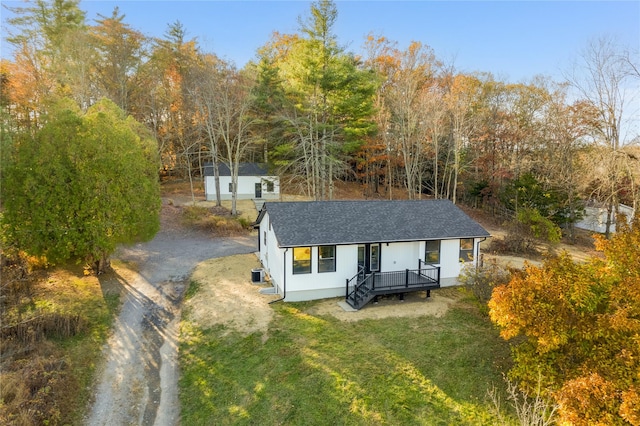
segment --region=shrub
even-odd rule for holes
[[[503,239],[493,239],[489,246],[489,250],[496,253],[528,254],[533,255],[538,254],[538,246],[540,241],[552,243],[556,243],[560,241],[562,234],[560,228],[549,219],[542,216],[538,210],[534,209],[522,209],[516,214],[516,219],[508,225],[508,231],[506,235]]]
[[[510,271],[500,266],[494,261],[488,261],[485,265],[475,268],[468,268],[463,271],[458,279],[471,291],[478,301],[484,305],[490,300],[492,293],[494,287],[507,283],[511,280],[511,275]]]
[[[188,206],[183,209],[183,215],[182,219],[184,225],[201,230],[207,231],[219,236],[237,235],[243,233],[247,226],[243,222],[248,222],[246,219],[234,217],[230,215],[225,215],[215,214],[209,209],[205,207],[195,206]]]
[[[530,395],[525,392],[521,389],[516,384],[505,377],[504,379],[507,386],[507,400],[505,402],[511,410],[515,412],[517,420],[517,424],[524,426],[544,426],[556,424],[558,405],[543,396],[541,386],[541,380],[538,381],[538,385],[534,394]],[[488,397],[492,404],[494,413],[499,420],[499,424],[504,425],[509,425],[514,423],[503,415],[506,408],[501,400],[495,387],[488,391]]]
[[[517,217],[518,223],[522,224],[527,233],[536,238],[553,243],[559,242],[562,236],[560,228],[553,222],[550,219],[543,217],[537,209],[523,209],[518,212]]]

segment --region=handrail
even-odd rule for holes
[[[428,264],[419,258],[418,269],[413,270],[407,269],[400,271],[374,272],[366,274],[364,268],[359,267],[358,273],[351,278],[346,280],[346,298],[347,302],[357,309],[368,302],[374,295],[396,290],[403,288],[408,290],[423,288],[426,286],[434,286],[439,287],[440,279],[440,267]]]
[[[364,281],[365,275],[365,270],[363,266],[358,265],[358,272],[351,279],[347,279],[346,282],[346,298],[348,299],[350,295],[354,293],[357,289],[358,285],[360,282],[360,276],[362,276]],[[355,284],[351,284],[353,283],[355,279]]]

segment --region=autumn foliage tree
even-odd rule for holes
[[[567,254],[546,261],[541,267],[528,266],[523,273],[515,276],[509,284],[496,288],[489,303],[491,319],[500,327],[502,336],[506,339],[522,338],[513,351],[515,365],[511,372],[513,378],[520,381],[526,389],[533,390],[541,373],[548,396],[554,398],[559,405],[559,414],[562,421],[577,425],[606,424],[640,424],[640,217],[636,216],[632,226],[621,225],[620,231],[610,241],[597,236],[596,248],[603,253],[603,258],[594,258],[584,263],[576,263]]]

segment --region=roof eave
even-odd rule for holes
[[[363,241],[347,242],[326,242],[320,243],[288,244],[278,245],[278,247],[283,248],[310,247],[309,246],[351,245],[362,244],[374,244],[378,243],[382,244],[391,243],[417,242],[421,241],[438,240],[448,240],[470,238],[489,238],[492,236],[488,233],[484,235],[471,235],[455,236],[427,238],[407,239],[397,240],[399,239],[389,240]]]

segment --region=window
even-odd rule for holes
[[[318,272],[336,272],[336,260],[335,258],[336,246],[318,246]]]
[[[378,244],[371,244],[370,247],[370,259],[369,270],[373,272],[374,271],[379,271],[380,255],[380,245]]]
[[[233,191],[233,184],[231,181],[229,184],[229,192],[232,193]]]
[[[436,264],[440,263],[440,240],[434,240],[432,241],[426,241],[425,254],[425,263],[430,264]]]
[[[465,238],[460,240],[460,254],[459,256],[461,260],[465,262],[473,260],[474,242],[473,238]]]
[[[359,245],[358,248],[358,271],[360,271],[360,269],[364,270],[366,266],[366,259],[365,261],[366,253],[366,246],[364,245]]]
[[[294,247],[293,250],[293,274],[302,274],[311,273],[311,247]]]
[[[266,191],[269,192],[274,192],[274,182],[272,181],[266,181]]]

